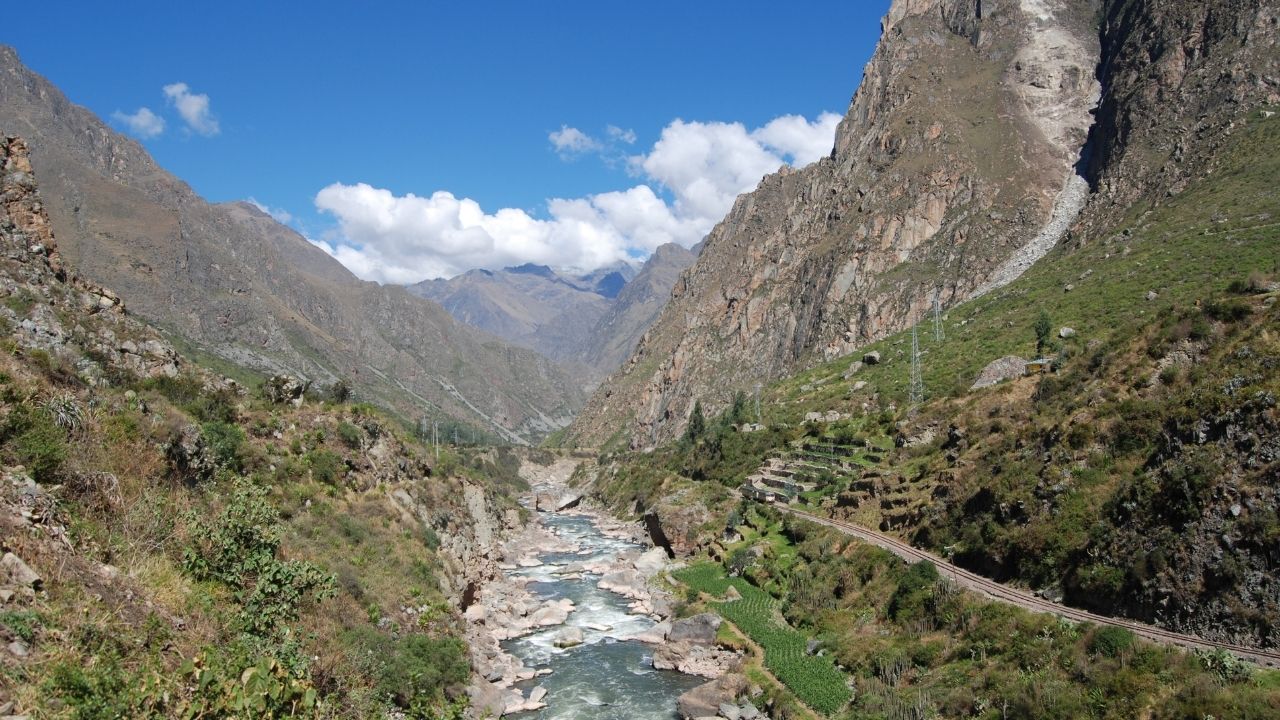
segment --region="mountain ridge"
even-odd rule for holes
[[[89,277],[131,298],[131,308],[153,323],[224,360],[266,373],[289,372],[320,382],[351,381],[363,396],[391,407],[404,418],[454,418],[512,442],[533,442],[567,422],[581,401],[581,392],[566,373],[534,353],[502,344],[497,338],[457,323],[439,306],[397,288],[361,281],[303,237],[245,203],[207,204],[184,182],[161,169],[139,144],[111,130],[89,111],[74,104],[46,80],[23,66],[14,49],[0,46],[0,131],[24,136],[31,147],[32,162],[43,179],[43,197],[65,255]]]

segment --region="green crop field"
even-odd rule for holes
[[[802,701],[810,707],[824,714],[830,715],[842,709],[851,699],[846,676],[836,668],[829,658],[805,654],[808,637],[781,622],[778,613],[778,602],[771,596],[740,578],[727,578],[719,565],[704,562],[676,573],[676,578],[689,587],[713,597],[722,597],[732,586],[741,595],[740,599],[714,602],[714,606],[731,622],[764,649],[766,667]]]

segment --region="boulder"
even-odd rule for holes
[[[553,641],[554,646],[560,648],[568,648],[580,645],[584,642],[584,636],[581,628],[574,626],[568,626],[559,631]]]
[[[677,709],[681,717],[687,720],[717,716],[721,703],[732,703],[745,688],[746,683],[743,677],[737,674],[728,674],[685,692],[677,700]]]
[[[1074,337],[1076,335],[1076,331],[1073,328],[1064,326],[1060,328],[1058,332],[1058,336],[1063,339]]]
[[[0,560],[0,569],[8,579],[7,584],[30,588],[37,591],[41,589],[43,579],[23,561],[17,556],[10,552],[6,552]]]
[[[978,389],[994,385],[1000,382],[1022,376],[1027,362],[1023,358],[1011,355],[1002,357],[989,363],[980,373],[970,389]]]
[[[715,644],[718,629],[722,622],[721,618],[713,613],[702,613],[691,617],[673,622],[667,636],[668,640],[675,642],[684,641],[697,645],[711,645]]]
[[[881,361],[881,354],[877,351],[872,351],[864,354],[862,361],[865,365],[878,365]]]
[[[569,509],[575,508],[581,503],[582,495],[577,493],[571,493],[563,496],[556,504],[555,508],[557,512]]]
[[[311,381],[306,381],[287,375],[282,374],[273,376],[264,382],[262,387],[264,395],[270,402],[278,404],[290,403],[296,406],[301,406],[306,391],[309,387]]]

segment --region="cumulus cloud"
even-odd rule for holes
[[[149,139],[162,134],[166,126],[165,120],[147,107],[142,107],[133,113],[129,114],[119,111],[112,113],[112,118],[126,128],[128,132],[142,139]]]
[[[784,116],[751,131],[740,123],[674,121],[667,126],[649,152],[628,158],[629,169],[644,182],[626,190],[547,200],[547,218],[535,217],[523,210],[507,208],[487,213],[476,201],[441,190],[428,196],[398,195],[364,183],[328,185],[315,196],[316,207],[337,219],[338,232],[326,241],[315,242],[360,277],[387,283],[409,283],[436,277],[449,277],[473,268],[495,269],[529,262],[586,271],[626,258],[645,257],[663,243],[675,242],[688,247],[698,243],[730,209],[737,195],[755,188],[761,178],[786,163],[805,165],[831,152],[838,116],[828,113],[811,122],[799,116]],[[588,152],[602,143],[567,125],[550,136],[554,147],[563,152]],[[634,132],[610,127],[606,136],[621,142],[634,142]]]
[[[575,127],[563,125],[560,130],[551,132],[548,137],[554,148],[564,157],[568,157],[589,152],[601,150],[603,146],[600,142]]]
[[[217,135],[220,131],[219,123],[211,113],[209,95],[192,93],[188,85],[182,82],[177,82],[163,87],[163,91],[170,104],[175,108],[190,130],[201,135],[208,136]]]

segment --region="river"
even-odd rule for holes
[[[571,598],[577,607],[565,624],[583,629],[584,644],[566,649],[555,648],[554,641],[564,626],[553,627],[503,643],[503,648],[532,668],[550,668],[552,673],[519,685],[524,691],[540,684],[547,692],[545,709],[510,716],[524,719],[571,720],[669,720],[676,717],[675,702],[678,696],[706,680],[677,672],[655,670],[651,664],[651,647],[634,640],[620,640],[651,628],[655,622],[648,617],[627,614],[628,600],[595,586],[599,576],[559,577],[555,573],[566,564],[611,561],[627,551],[647,549],[633,543],[604,536],[586,515],[540,515],[540,520],[547,529],[590,554],[548,553],[538,556],[544,565],[510,571],[510,575],[530,577],[528,590],[544,599]]]

